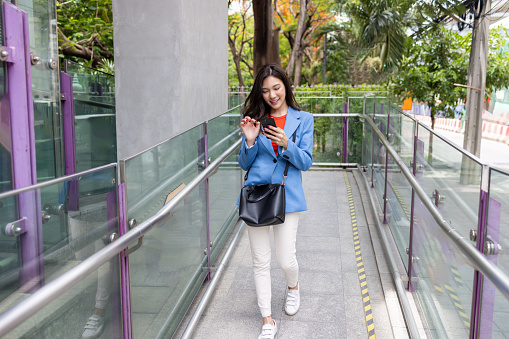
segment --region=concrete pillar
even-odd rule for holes
[[[149,2],[136,0],[113,0],[116,98],[117,152],[119,160],[125,159],[186,130],[227,110],[228,62],[227,27],[228,23],[227,2],[220,0],[154,0]]]

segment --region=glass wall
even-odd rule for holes
[[[509,255],[506,250],[509,246],[509,197],[507,193],[509,189],[509,173],[492,169],[490,175],[490,184],[488,205],[487,222],[485,235],[485,239],[492,244],[493,252],[487,255],[488,260],[501,269],[505,274],[509,274]],[[505,298],[500,293],[488,279],[483,279],[482,294],[480,313],[480,323],[479,338],[489,337],[494,338],[507,338],[508,332],[505,323],[509,316],[509,301]]]
[[[242,181],[242,172],[237,162],[240,146],[226,159],[224,164],[220,166],[218,171],[208,179],[209,191],[209,236],[212,246],[212,251],[211,262],[214,262],[223,246],[231,230],[238,218],[238,208],[236,204],[241,187]],[[216,159],[239,139],[240,131],[240,113],[237,108],[236,110],[228,112],[209,121],[207,127],[208,155],[211,161]]]
[[[116,187],[116,168],[115,166],[65,180],[46,186],[0,199],[0,218],[5,229],[0,235],[0,313],[17,304],[40,286],[47,284],[107,245],[109,237],[112,233],[118,233],[118,209]],[[118,337],[121,332],[120,303],[119,259],[117,257],[102,265],[99,269],[44,308],[29,321],[24,323],[11,333],[12,337],[39,338],[48,336],[62,338],[78,337],[82,335],[85,326],[90,317],[98,308],[103,311],[106,323],[103,336]],[[41,210],[36,209],[39,203],[30,206],[35,218],[21,212],[20,206],[27,206],[28,201],[40,201]],[[80,193],[81,183],[86,187],[94,186],[97,190]],[[29,247],[26,241],[22,241],[22,237],[29,237],[36,240]]]
[[[160,333],[171,335],[178,325],[182,317],[208,272],[207,268],[207,210],[206,183],[202,182],[199,187],[193,190],[172,212],[171,218],[163,225],[153,230],[145,236],[143,247],[130,255],[131,288],[133,333],[135,338],[154,338]],[[203,170],[205,148],[204,127],[200,125],[145,152],[126,161],[126,170],[128,218],[142,222],[155,214]]]
[[[56,31],[56,17],[54,1],[50,0],[43,1],[19,0],[17,3],[19,8],[28,13],[29,23],[30,51],[40,58],[40,63],[31,67],[33,103],[34,103],[35,136],[36,148],[37,174],[38,182],[61,176],[63,172],[63,157],[61,131],[61,119],[58,56],[58,47]]]
[[[114,76],[95,70],[80,65],[66,60],[65,64],[66,72],[72,76],[73,98],[75,121],[75,132],[76,166],[77,172],[83,171],[117,161],[116,146],[116,117],[114,89]]]

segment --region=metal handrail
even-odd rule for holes
[[[69,175],[50,180],[44,182],[10,191],[5,192],[0,194],[0,200],[5,198],[23,193],[29,191],[49,186],[75,178],[94,173],[105,169],[117,167],[117,163],[111,163],[106,165],[105,165],[88,170],[74,174]]]
[[[392,107],[392,109],[396,110],[398,113],[403,115],[411,119],[416,122],[419,126],[421,126],[429,132],[433,134],[446,143],[464,155],[468,157],[472,160],[482,165],[487,165],[482,160],[473,154],[465,150],[445,137],[441,135],[436,131],[432,129],[411,115],[396,108]]]
[[[162,141],[154,145],[135,154],[129,156],[124,159],[121,160],[126,161],[127,161],[136,157],[153,149],[169,141],[174,138],[183,134],[194,128],[195,128],[200,125],[197,125],[187,130],[183,131],[182,132]],[[215,118],[227,113],[242,106],[242,104],[240,104],[236,106],[229,109],[225,112]]]
[[[176,173],[162,182],[153,185],[148,189],[148,193],[144,194],[143,197],[135,201],[129,209],[132,211],[136,211],[138,208],[143,207],[146,202],[149,201],[159,194],[161,193],[161,189],[164,189],[170,185],[175,179],[180,177],[184,173],[188,172],[192,169],[197,166],[197,162],[200,157],[198,157],[193,160],[183,167]],[[240,128],[237,128],[236,130],[225,137],[221,140],[216,143],[210,148],[208,152],[209,154],[220,146],[224,143],[229,140],[240,132]],[[200,156],[203,157],[204,153]]]
[[[464,237],[445,220],[440,213],[437,208],[431,201],[416,179],[407,167],[379,129],[377,127],[371,118],[366,116],[365,119],[389,152],[397,165],[400,167],[402,173],[406,178],[416,193],[442,230],[447,236],[460,250],[470,261],[475,269],[479,271],[492,282],[495,287],[503,294],[505,298],[509,300],[509,277],[499,268],[491,262],[480,252]]]
[[[128,231],[128,232],[116,240],[47,284],[31,295],[0,315],[0,337],[5,335],[68,290],[109,260],[124,250],[131,244],[135,242],[153,228],[161,225],[171,217],[171,211],[195,188],[212,174],[227,157],[230,156],[241,143],[241,138],[236,143],[231,146],[196,177],[179,193],[155,215],[151,217],[144,222]]]

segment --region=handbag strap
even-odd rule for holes
[[[282,184],[283,184],[284,186],[285,182],[289,168],[290,163],[291,162],[287,161],[284,173],[284,175]],[[247,181],[248,176],[251,166],[247,171],[244,177],[244,182]],[[296,138],[296,130],[293,134],[292,139],[293,142],[295,142]]]

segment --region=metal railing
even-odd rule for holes
[[[123,251],[127,249],[129,245],[137,241],[153,228],[159,226],[171,217],[172,210],[194,189],[211,175],[227,157],[231,155],[240,144],[242,140],[238,140],[207,167],[196,177],[179,193],[155,215],[130,230],[125,234],[110,244],[89,257],[76,266],[61,275],[22,301],[0,315],[0,337],[5,335],[29,318],[63,293],[68,290],[109,260]],[[78,176],[82,174],[77,174],[73,176]]]

